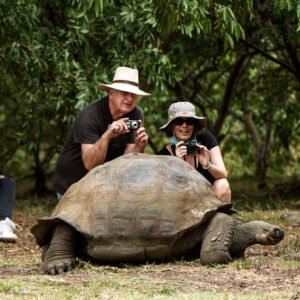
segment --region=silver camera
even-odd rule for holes
[[[131,130],[138,130],[136,129],[140,128],[141,122],[141,120],[129,120],[125,121],[125,123],[128,129]]]

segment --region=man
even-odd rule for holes
[[[143,112],[141,108],[136,106],[137,98],[151,95],[139,89],[138,70],[125,67],[117,67],[112,84],[99,84],[98,88],[108,92],[108,96],[102,99],[88,105],[80,111],[76,118],[63,150],[58,160],[55,171],[53,181],[54,188],[59,199],[71,185],[79,180],[91,169],[126,153],[135,152],[144,152],[146,146],[148,142],[148,136],[142,124],[138,129],[133,131],[128,129],[125,121],[130,120],[144,120]]]

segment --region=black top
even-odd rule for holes
[[[63,150],[58,159],[54,173],[53,182],[54,190],[62,194],[69,188],[69,186],[76,182],[86,175],[88,171],[85,168],[82,159],[81,144],[95,144],[113,121],[109,108],[109,103],[108,96],[102,99],[88,105],[79,112],[76,118],[68,137]],[[123,154],[127,144],[134,143],[134,138],[132,132],[119,136],[111,140],[109,144],[105,160],[104,162],[109,161]],[[144,116],[141,108],[135,107],[133,111],[123,116],[136,120],[144,120]]]
[[[211,132],[207,131],[203,131],[196,135],[197,143],[205,146],[210,150],[216,146],[218,146],[217,140],[216,139]],[[203,169],[200,163],[199,163],[197,168],[196,168],[198,172],[202,174],[205,178],[213,184],[215,180],[215,178],[210,174],[208,170]],[[162,149],[157,153],[160,155],[172,155],[168,150],[165,145],[163,149]],[[172,148],[174,155],[175,153],[175,146],[173,146]]]

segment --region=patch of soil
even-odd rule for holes
[[[22,230],[18,229],[15,232],[18,237],[17,243],[12,243],[0,242],[0,256],[2,262],[13,257],[18,258],[22,257],[25,263],[33,259],[40,259],[40,250],[36,243],[34,238],[32,234],[30,233],[30,229],[36,221],[37,216],[29,214],[25,214],[21,212],[16,212],[14,215],[13,222],[21,226]]]

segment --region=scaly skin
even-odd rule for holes
[[[255,244],[268,245],[274,245],[280,242],[284,237],[284,231],[277,226],[261,221],[253,221],[246,223],[242,224],[242,223],[237,224],[232,241],[230,248],[230,253],[233,258],[240,258],[244,257],[244,253],[247,247]]]
[[[231,244],[236,224],[236,221],[231,217],[223,213],[216,213],[208,222],[207,226],[203,234],[203,241],[201,246],[200,255],[200,261],[202,265],[221,264],[227,263],[233,260],[229,251]]]
[[[51,275],[60,274],[71,270],[75,268],[76,258],[76,252],[77,232],[70,226],[64,223],[59,223],[56,227],[53,233],[53,236],[48,249],[45,247],[45,251],[43,267],[44,272]]]
[[[208,223],[203,235],[203,241],[200,253],[200,261],[202,265],[217,264],[222,264],[227,263],[237,258],[243,258],[246,248],[254,244],[269,245],[274,245],[280,242],[284,237],[284,231],[277,226],[261,221],[253,221],[245,223],[244,224],[223,213],[216,213]]]

